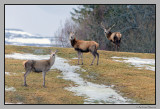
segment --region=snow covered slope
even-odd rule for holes
[[[53,37],[45,37],[31,34],[23,31],[19,29],[5,29],[5,44],[9,45],[13,45],[28,46],[33,46],[44,47],[48,47],[52,46],[55,42],[51,41],[53,40]]]

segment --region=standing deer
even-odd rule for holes
[[[54,64],[55,60],[55,55],[57,51],[57,50],[54,52],[51,51],[50,59],[46,60],[28,60],[23,62],[24,67],[26,72],[25,71],[24,78],[24,86],[27,86],[26,82],[26,78],[27,76],[31,71],[39,73],[42,72],[43,78],[43,87],[45,87],[45,78],[46,72],[48,72],[53,64]]]
[[[115,25],[115,24],[111,26],[113,27],[111,27],[107,30],[103,24],[102,23],[101,21],[101,26],[104,30],[104,33],[108,40],[109,40],[113,43],[111,44],[115,44],[115,46],[116,52],[118,48],[119,49],[122,35],[120,32],[113,32],[112,34],[111,30]]]
[[[97,55],[97,64],[98,66],[99,57],[99,53],[98,55],[97,50],[99,46],[99,44],[94,41],[88,41],[80,40],[76,40],[75,33],[74,32],[70,32],[69,35],[69,37],[72,47],[75,47],[73,48],[77,51],[78,55],[78,66],[79,64],[79,59],[81,55],[82,66],[83,64],[83,53],[91,52],[92,56],[93,54],[93,59],[91,64],[89,65],[93,65],[94,61]]]

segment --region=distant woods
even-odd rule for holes
[[[114,24],[116,25],[110,30],[113,32],[121,32],[122,36],[122,38],[120,46],[120,51],[129,52],[153,53],[155,53],[155,39],[156,35],[155,20],[155,5],[79,5],[78,8],[72,10],[71,13],[71,19],[66,20],[64,25],[63,26],[61,25],[59,29],[55,34],[55,37],[59,37],[58,39],[60,43],[61,43],[63,47],[71,47],[70,45],[68,31],[72,31],[76,32],[76,38],[82,40],[93,40],[99,43],[99,49],[104,50],[112,50],[112,46],[110,41],[105,37],[104,32],[100,24],[101,24],[102,21],[104,25],[107,29],[108,28]]]

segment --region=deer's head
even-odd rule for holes
[[[57,53],[58,50],[54,51],[55,52],[51,51],[51,53],[50,58],[54,58],[56,53]]]
[[[68,32],[69,36],[69,40],[71,40],[71,41],[75,39],[75,32]]]

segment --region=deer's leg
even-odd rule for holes
[[[42,72],[43,78],[43,87],[45,87],[45,78],[46,72]]]
[[[81,53],[81,58],[82,64],[83,66],[83,53]]]
[[[115,51],[117,51],[117,45],[115,43]]]
[[[120,51],[120,49],[121,37],[119,40],[118,47],[118,51]]]
[[[93,56],[93,59],[91,64],[89,65],[93,65],[94,61],[96,57],[96,53],[95,52],[91,52]]]
[[[32,71],[29,70],[25,72],[24,77],[24,86],[27,86],[26,81],[26,79],[27,75]]]
[[[120,51],[120,42],[118,45],[118,51]]]
[[[120,51],[120,47],[118,45],[117,50],[118,51]]]
[[[111,51],[113,51],[114,45],[113,41],[112,43],[111,41]]]
[[[82,52],[78,51],[78,66],[79,64],[79,60],[81,53]]]
[[[98,54],[96,50],[97,60],[97,64],[98,66],[99,58],[99,52]]]

